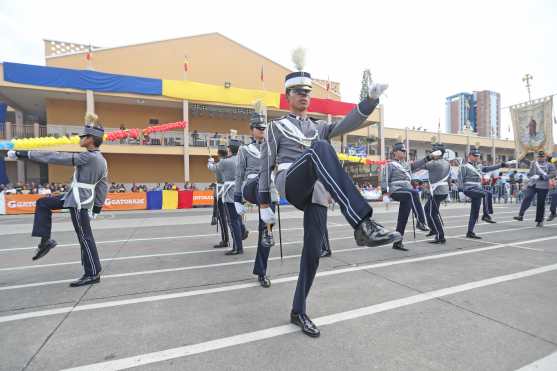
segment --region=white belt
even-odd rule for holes
[[[463,184],[467,185],[465,184],[480,185],[481,187],[481,182],[466,182]]]
[[[293,163],[279,163],[277,169],[277,171],[280,171],[289,169]]]
[[[252,179],[257,177],[259,175],[257,174],[253,173],[255,174],[249,174],[247,175],[247,179]]]
[[[448,175],[439,181],[435,183],[430,184],[430,187],[432,194],[436,189],[437,188],[442,185],[448,185],[447,180],[449,177],[449,173]]]

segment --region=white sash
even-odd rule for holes
[[[539,172],[543,177],[547,177],[548,176],[546,172],[541,168],[538,162],[539,161],[534,161],[538,174]]]
[[[408,178],[411,182],[411,175],[409,171],[403,167],[400,163],[396,161],[392,161],[391,163],[397,168],[403,172]]]
[[[479,170],[474,166],[469,163],[466,163],[465,166],[466,167],[472,171],[474,173],[481,179],[482,176]]]
[[[447,184],[448,186],[448,183],[446,182],[450,175],[450,170],[445,177],[439,181],[434,183],[432,183],[430,182],[431,193],[433,194],[436,189],[437,188],[442,185]]]
[[[94,200],[96,186],[103,178],[107,177],[108,173],[108,166],[105,173],[98,181],[93,184],[78,182],[77,179],[77,167],[75,167],[72,182],[69,187],[72,189],[72,194],[78,210],[81,210],[83,204],[88,204]],[[91,191],[91,195],[85,201],[81,201],[79,191],[79,189],[87,189]],[[105,162],[106,165],[106,159]]]
[[[310,147],[312,142],[318,138],[318,132],[315,128],[315,134],[311,137],[306,137],[298,127],[286,118],[280,120],[276,121],[277,123],[276,127],[281,131],[281,133],[291,140],[295,142],[300,144],[305,147]]]
[[[225,181],[219,192],[217,194],[217,198],[222,198],[235,183],[235,181]]]
[[[261,158],[261,154],[259,148],[253,143],[243,147],[245,148],[245,149],[251,156],[256,158],[259,159]]]

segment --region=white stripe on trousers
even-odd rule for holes
[[[305,159],[308,155],[316,167],[318,172],[320,173],[322,177],[327,178],[324,175],[320,170],[318,166],[313,159],[312,154],[313,153],[309,152],[304,154],[295,162],[301,161],[300,162],[297,167],[291,167],[292,171],[289,168],[287,175],[287,176],[304,163]],[[337,191],[333,187],[333,191],[337,196],[339,202],[343,204],[347,210],[349,212],[348,208],[344,200],[340,198],[340,197]],[[358,221],[359,220],[355,220],[353,216],[349,214],[348,216],[357,223]],[[329,181],[326,179],[326,181],[332,189],[332,187]],[[310,150],[312,149],[307,149]]]
[[[312,154],[319,159],[319,158],[313,149],[308,148],[309,152],[303,155],[296,161],[301,161],[298,165],[288,170],[287,176],[300,166],[308,155],[316,167],[317,170],[333,190],[337,196],[339,200],[345,207],[348,215],[356,224],[360,222],[360,218],[358,214],[353,210],[346,196],[342,191],[342,190],[326,170],[320,161],[318,164],[313,157]],[[333,188],[333,182],[337,189]],[[340,197],[341,194],[344,198],[344,199]],[[320,164],[323,169],[321,171]]]
[[[418,218],[418,213],[417,208],[415,204],[413,199],[412,192],[410,191],[400,190],[398,190],[392,193],[404,193],[409,194],[410,199],[412,203],[412,209],[415,216],[416,214],[416,218]],[[425,211],[424,214],[422,216],[425,220]]]
[[[79,209],[73,208],[77,223],[78,224],[81,235],[81,240],[89,258],[92,269],[93,275],[97,275],[95,263],[92,256],[89,246],[85,238],[85,237],[81,223],[80,214],[81,210]],[[78,237],[79,239],[79,234]]]

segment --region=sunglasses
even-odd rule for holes
[[[301,88],[295,88],[291,90],[293,93],[298,95],[305,96],[311,95],[312,90]]]
[[[253,127],[258,130],[263,131],[267,128],[264,127]]]

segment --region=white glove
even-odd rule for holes
[[[376,83],[372,83],[370,87],[368,89],[368,97],[371,99],[376,99],[380,97],[388,87],[390,85],[386,84]]]
[[[208,162],[210,164],[214,163],[215,161],[213,157],[209,157]]]
[[[18,160],[17,159],[16,151],[12,150],[9,150],[7,153],[7,157],[10,159],[14,160]]]
[[[237,214],[241,215],[245,214],[246,211],[244,205],[242,203],[236,202],[234,204]]]
[[[513,166],[517,164],[517,160],[512,160],[508,161],[505,163],[507,167],[508,166]]]
[[[270,207],[266,207],[268,208],[261,208],[260,211],[260,216],[262,221],[268,225],[275,224],[275,217],[274,213]]]
[[[433,152],[432,151],[431,156],[437,157],[439,157],[443,154],[441,150],[437,150]]]

